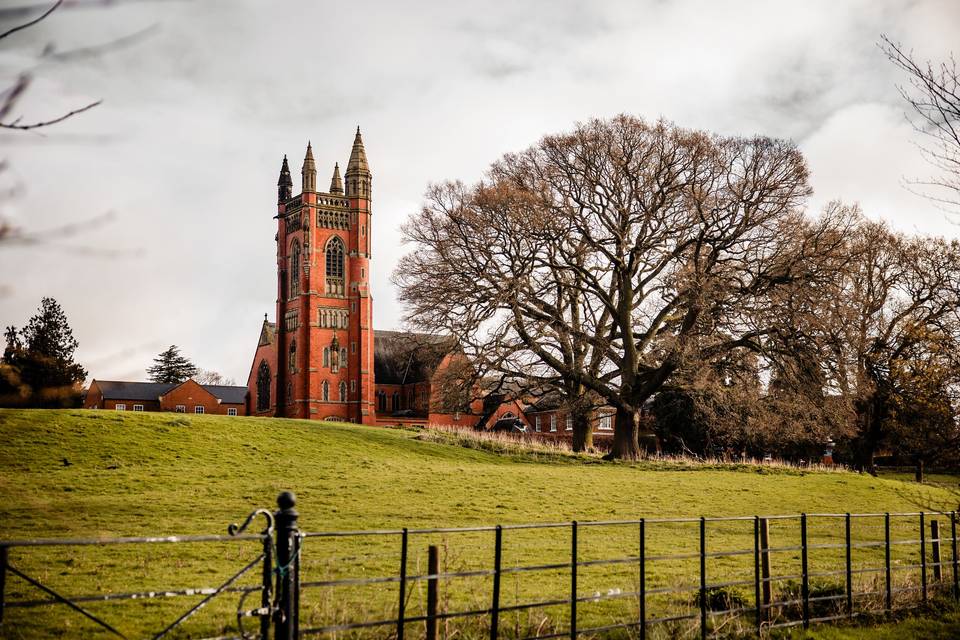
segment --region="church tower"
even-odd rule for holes
[[[369,424],[375,424],[372,307],[369,283],[371,199],[371,179],[362,138],[358,127],[345,174],[341,179],[339,164],[335,164],[328,192],[317,191],[317,171],[312,145],[309,141],[301,170],[301,193],[293,197],[291,175],[285,155],[278,183],[276,362],[273,415],[299,418],[336,419]]]

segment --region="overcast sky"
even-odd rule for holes
[[[0,189],[20,188],[15,198],[0,197],[0,217],[33,233],[112,214],[108,220],[68,238],[42,233],[43,245],[0,248],[0,323],[22,325],[47,294],[62,303],[79,343],[78,359],[99,379],[145,379],[145,368],[163,347],[175,343],[202,368],[217,370],[245,385],[264,312],[275,315],[275,186],[283,153],[289,154],[296,189],[307,139],[312,140],[321,185],[325,187],[335,160],[346,165],[356,125],[361,125],[374,181],[373,278],[376,328],[401,328],[403,312],[388,277],[404,251],[397,228],[417,208],[428,183],[448,179],[476,180],[502,153],[524,149],[545,134],[567,130],[577,121],[625,112],[727,134],[760,134],[793,139],[803,149],[812,170],[814,211],[833,198],[861,204],[867,214],[907,231],[960,236],[934,205],[904,189],[903,178],[928,175],[895,85],[904,80],[876,47],[881,33],[902,42],[922,58],[942,59],[960,44],[960,3],[955,0],[771,1],[488,2],[144,1],[60,10],[38,26],[0,42],[0,87],[8,87],[19,72],[30,69],[36,78],[15,115],[42,120],[102,97],[103,105],[41,133],[0,133],[0,157],[10,165],[0,177]],[[149,29],[136,44],[65,62],[40,57],[46,46],[62,52],[112,41]],[[35,0],[0,0],[0,30],[26,15],[10,9]]]

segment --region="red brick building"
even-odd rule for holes
[[[453,348],[449,341],[419,334],[374,331],[370,289],[372,214],[372,179],[361,134],[358,127],[343,179],[335,163],[328,191],[318,191],[316,162],[309,142],[301,171],[301,193],[293,196],[291,172],[285,155],[278,180],[276,323],[264,319],[247,382],[249,414],[254,415],[336,420],[373,424],[386,417],[445,424],[475,424],[465,411],[441,412],[433,396],[435,377],[449,365]]]
[[[185,413],[225,415],[247,415],[247,387],[220,385],[201,385],[191,379],[181,383],[162,383],[111,381],[101,381],[94,379],[87,391],[83,403],[84,408],[129,411],[165,411]]]

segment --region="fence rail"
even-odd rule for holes
[[[722,635],[728,623],[741,633],[751,626],[761,638],[768,629],[815,624],[920,605],[939,594],[959,599],[957,512],[859,513],[817,513],[761,516],[691,517],[436,528],[309,532],[300,532],[293,494],[282,493],[278,512],[256,511],[241,526],[231,525],[230,535],[18,540],[0,541],[0,625],[6,610],[61,604],[92,621],[110,635],[127,636],[82,604],[191,597],[201,599],[152,637],[162,639],[220,595],[238,595],[235,637],[290,640],[311,635],[437,639],[439,625],[468,625],[495,640],[509,636],[531,640],[601,636],[622,629],[644,640],[661,627],[673,625],[704,638]],[[26,554],[39,547],[225,543],[256,542],[257,552],[218,586],[64,596],[11,562],[11,553]],[[329,600],[348,604],[334,613],[312,610],[301,629],[300,595],[315,592],[336,593]],[[504,617],[543,610],[553,613],[534,628],[505,627]],[[11,576],[43,592],[44,598],[7,600],[6,591]],[[543,548],[506,560],[514,538],[532,534]],[[526,575],[537,581],[532,589],[515,587],[513,600],[505,599],[505,580],[520,581]],[[610,584],[630,572],[630,586],[597,591],[595,570]],[[261,534],[242,533],[258,515],[268,522]],[[377,616],[356,614],[374,601],[387,613]],[[344,591],[377,588],[377,596],[344,597]],[[322,545],[349,545],[352,555],[340,557]],[[238,584],[241,578],[260,567],[257,585]],[[416,553],[425,546],[428,560],[425,572]],[[426,595],[419,610],[411,603],[425,586]],[[457,608],[445,596],[463,600],[466,593],[470,602]],[[257,618],[257,631],[245,629],[244,619]],[[245,602],[259,591],[259,605],[250,609]],[[458,553],[465,553],[470,561],[454,567]],[[482,546],[473,538],[489,534],[492,538]],[[483,588],[459,585],[482,580]],[[627,551],[607,555],[610,546]],[[732,539],[744,546],[723,545]],[[945,538],[941,525],[950,524]]]

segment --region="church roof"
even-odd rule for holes
[[[376,384],[405,384],[429,381],[435,371],[445,356],[453,350],[455,341],[450,337],[419,333],[376,330],[374,334],[374,371]]]

